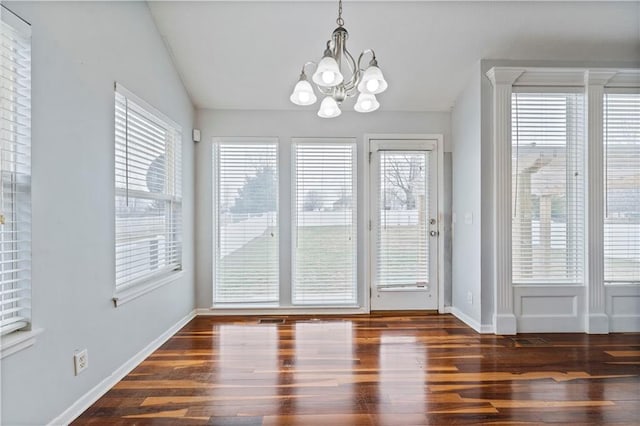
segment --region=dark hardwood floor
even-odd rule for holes
[[[182,425],[349,425],[548,424],[602,425],[615,424],[640,425],[640,333],[601,335],[573,334],[547,334],[508,336],[479,335],[451,315],[416,315],[380,315],[345,317],[287,317],[283,324],[258,324],[258,317],[199,317],[193,320],[78,418],[73,425]]]

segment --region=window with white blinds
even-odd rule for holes
[[[604,196],[605,200],[604,213],[604,280],[609,283],[623,283],[640,282],[640,94],[626,94],[606,93],[604,99]]]
[[[256,140],[243,139],[233,140],[218,140],[213,146],[214,249],[214,304],[232,303],[239,304],[264,303],[276,303],[279,299],[279,241],[278,218],[278,141],[272,139]]]
[[[418,286],[423,287],[429,284],[429,247],[427,223],[429,215],[429,163],[430,151],[379,151],[379,170],[377,218],[376,271],[376,287],[395,287]]]
[[[356,304],[357,298],[356,247],[357,223],[356,219],[357,191],[356,166],[356,143],[352,140],[319,141],[296,139],[293,145],[293,232],[292,236],[293,254],[292,298],[293,304],[321,305]]]
[[[181,128],[169,119],[117,83],[115,94],[115,186],[116,244],[115,248],[116,290],[121,290],[136,285],[155,281],[182,268],[182,245],[181,230],[182,208],[181,173]]]
[[[0,336],[28,327],[30,322],[31,270],[31,132],[30,128],[31,114],[31,42],[30,27],[8,11],[2,10],[0,24],[1,55],[2,65],[0,69],[1,138],[0,153]]]
[[[514,284],[535,283],[583,283],[584,230],[584,95],[577,93],[513,93],[512,100],[512,278]]]

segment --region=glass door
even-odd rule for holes
[[[438,234],[437,211],[437,162],[435,141],[371,140],[371,147],[371,261],[371,310],[426,310],[437,309],[437,242]]]

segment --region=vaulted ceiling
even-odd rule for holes
[[[348,47],[355,57],[362,49],[374,48],[390,87],[380,98],[384,110],[411,111],[448,111],[470,76],[475,62],[481,59],[549,60],[568,61],[640,61],[640,2],[534,2],[512,1],[493,2],[427,1],[420,2],[386,1],[368,2],[345,0],[343,14],[350,36]],[[294,109],[288,98],[304,61],[320,59],[324,46],[335,26],[337,1],[247,2],[243,1],[179,2],[150,2],[149,6],[160,32],[165,39],[189,93],[197,107],[217,109]]]

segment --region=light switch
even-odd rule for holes
[[[473,222],[473,215],[471,212],[467,212],[466,214],[465,212],[464,220],[466,225],[471,225]]]

